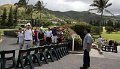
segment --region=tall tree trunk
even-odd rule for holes
[[[31,11],[31,21],[33,18],[32,17],[33,13]]]
[[[41,14],[41,13],[40,11],[40,20],[39,27],[42,19]]]
[[[102,31],[101,31],[103,20],[103,10],[101,14],[101,19],[99,25],[99,32],[100,32],[99,34],[100,36]]]
[[[41,11],[40,13],[40,21],[41,19]]]

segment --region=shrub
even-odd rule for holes
[[[80,36],[83,41],[85,34],[84,33],[84,29],[88,29],[87,28],[91,29],[91,25],[83,22],[84,23],[80,23],[72,26],[71,28],[79,35],[80,35]]]
[[[97,35],[101,34],[100,33],[100,29],[99,31],[100,27],[96,26],[91,26],[91,30],[92,34]],[[101,28],[101,32],[103,32],[103,28]]]
[[[70,42],[70,44],[68,48],[69,48],[70,51],[72,47],[72,36],[71,36],[74,31],[72,29],[68,28],[64,30],[64,33],[65,41]],[[79,35],[76,35],[75,42],[75,49],[76,51],[81,50],[82,46],[82,41]]]
[[[107,33],[112,33],[114,30],[114,28],[110,26],[108,26],[105,28],[107,31]]]
[[[17,37],[16,30],[6,30],[5,32],[4,30],[4,35],[7,36],[13,37]]]

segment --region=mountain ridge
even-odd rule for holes
[[[78,11],[72,11],[74,10],[64,12],[58,11],[48,10],[50,9],[45,8],[43,9],[51,14],[57,16],[55,17],[64,18],[62,17],[67,18],[74,19],[74,20],[88,22],[88,23],[92,20],[99,21],[100,19],[100,15],[86,11],[80,11],[82,12]],[[120,19],[120,15],[119,15],[115,17],[107,16],[103,16],[103,18],[104,20],[112,18],[119,19]],[[11,6],[16,7],[14,5],[10,4],[4,4],[6,5],[1,5],[0,7],[2,7],[2,9],[5,7],[9,8]]]

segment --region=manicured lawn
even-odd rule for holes
[[[120,42],[120,34],[116,34],[114,33],[110,34],[104,33],[103,32],[102,37],[108,40],[111,39],[115,40],[119,42]]]
[[[113,32],[109,34],[110,33],[106,33],[106,31],[104,27],[103,28],[102,37],[108,40],[111,39],[115,40],[116,41],[120,42],[120,31],[118,32]]]

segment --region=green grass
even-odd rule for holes
[[[105,27],[103,27],[102,37],[108,40],[111,39],[116,40],[114,41],[120,42],[120,31],[118,32],[113,32],[109,34],[110,33],[106,33]]]

